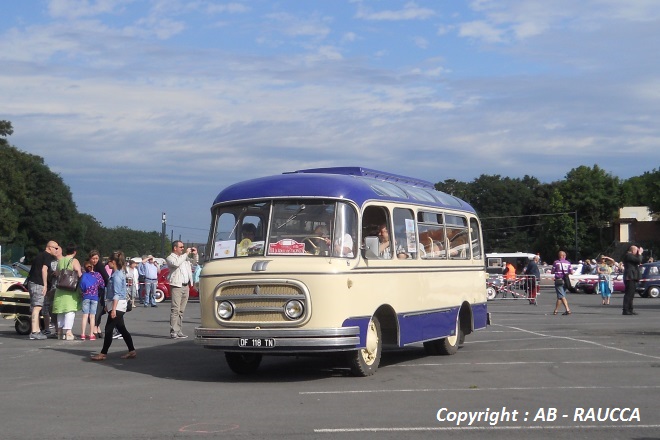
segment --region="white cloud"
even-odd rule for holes
[[[386,10],[374,12],[360,4],[355,18],[374,21],[394,21],[417,20],[425,20],[436,15],[434,10],[427,8],[421,8],[414,2],[409,2],[404,5],[403,9],[395,10]]]
[[[127,4],[134,0],[50,0],[48,3],[48,11],[51,16],[55,18],[76,19],[84,17],[92,17],[101,14],[114,13],[121,9]]]
[[[417,37],[413,37],[413,43],[419,48],[424,49],[428,48],[429,44],[429,42],[426,38],[418,36]]]
[[[461,23],[459,26],[459,36],[483,40],[489,43],[498,43],[503,41],[503,31],[495,27],[484,21],[473,21],[471,22]]]

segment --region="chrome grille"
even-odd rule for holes
[[[215,297],[216,303],[223,301],[230,301],[234,306],[235,313],[230,320],[224,320],[216,316],[217,320],[226,326],[235,326],[286,325],[298,324],[306,320],[309,313],[309,298],[306,287],[299,282],[283,280],[272,280],[259,282],[249,281],[240,281],[234,280],[217,285]],[[284,311],[285,303],[294,299],[301,301],[305,308],[305,313],[298,320],[292,320],[286,317]]]

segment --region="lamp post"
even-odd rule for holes
[[[161,243],[161,256],[165,256],[165,244],[166,224],[166,214],[164,211],[162,214],[162,222]]]

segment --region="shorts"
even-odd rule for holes
[[[556,296],[557,294],[557,299],[560,300],[566,297],[566,291],[564,286],[562,285],[560,286],[555,286]]]
[[[90,314],[95,315],[97,311],[98,301],[99,300],[87,299],[83,299],[82,302],[82,313],[85,314]]]
[[[42,285],[31,282],[30,281],[28,287],[30,298],[30,310],[35,307],[43,307],[45,298],[44,290],[44,286]]]

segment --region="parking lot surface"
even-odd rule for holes
[[[426,356],[421,344],[385,353],[376,375],[365,378],[351,377],[339,358],[266,357],[255,376],[235,376],[226,365],[222,353],[197,347],[191,339],[169,340],[169,303],[163,303],[157,308],[138,308],[127,315],[127,326],[133,335],[139,357],[125,361],[118,357],[127,350],[122,340],[114,340],[106,362],[90,362],[89,355],[99,351],[103,341],[33,341],[15,333],[12,321],[0,321],[2,439],[57,439],[278,438],[360,439],[367,438],[451,438],[660,439],[660,300],[634,298],[638,316],[621,316],[622,295],[614,294],[611,306],[602,306],[598,295],[569,295],[573,315],[553,315],[554,293],[544,289],[536,307],[523,300],[504,300],[488,302],[494,325],[467,337],[465,346],[454,356]],[[190,335],[199,323],[199,303],[190,303],[186,312],[184,332]],[[77,335],[81,317],[77,316],[74,330]]]

